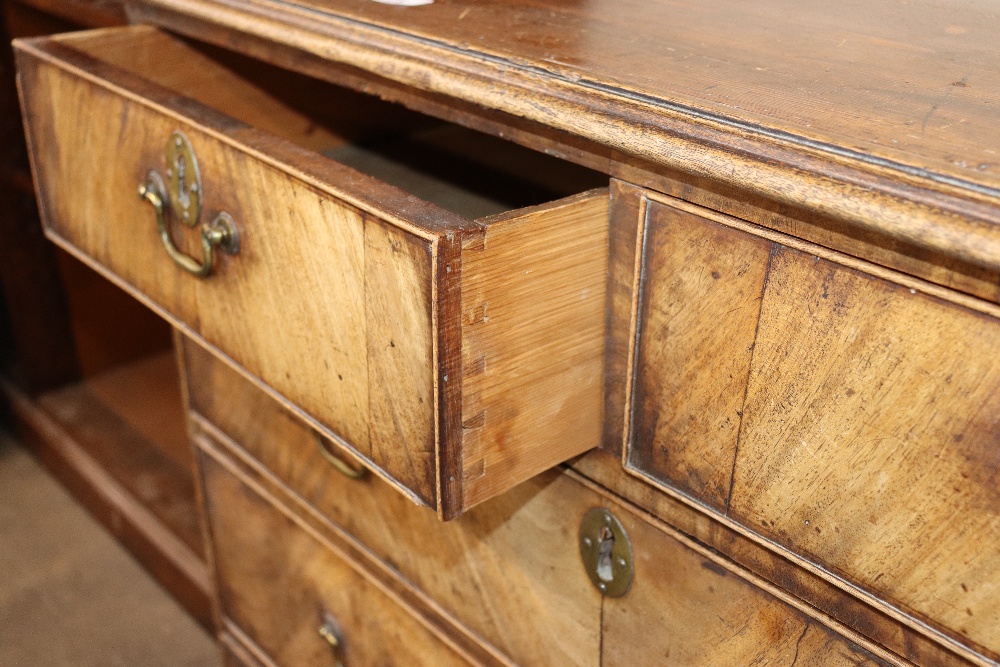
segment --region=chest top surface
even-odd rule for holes
[[[588,165],[630,180],[614,166],[624,163],[709,179],[782,204],[839,220],[864,231],[992,271],[1000,267],[1000,45],[1000,8],[986,0],[944,3],[927,0],[884,2],[799,3],[792,0],[690,2],[661,0],[445,0],[409,7],[362,0],[146,0],[133,8],[133,20],[147,20],[190,35],[235,46],[253,38],[399,84],[532,124],[582,141],[606,162]]]
[[[418,7],[399,7],[362,0],[299,0],[285,5],[354,19],[495,59],[497,66],[520,66],[588,88],[726,122],[744,131],[777,134],[863,159],[891,161],[926,172],[924,176],[960,179],[970,187],[1000,188],[1000,138],[995,128],[1000,117],[1000,7],[989,1],[940,2],[925,0],[878,2],[803,3],[792,0],[695,2],[671,0],[519,0],[500,2],[444,0]]]

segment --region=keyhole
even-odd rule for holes
[[[180,201],[181,208],[188,208],[190,200],[185,184],[186,166],[186,162],[183,154],[177,155],[175,164],[177,174],[178,190],[178,194]]]
[[[613,578],[612,563],[611,556],[614,545],[614,535],[610,528],[606,526],[602,526],[600,530],[599,537],[600,541],[598,547],[597,573],[599,578],[605,582],[610,582]]]

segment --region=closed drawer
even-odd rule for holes
[[[50,238],[96,267],[249,376],[323,432],[350,447],[364,463],[421,503],[450,518],[599,442],[607,225],[607,190],[586,191],[601,175],[469,132],[465,134],[396,106],[173,37],[146,26],[75,34],[17,43],[19,83],[44,224]],[[331,154],[471,215],[500,211],[475,222],[326,157]],[[509,204],[535,203],[567,191],[578,195],[506,213]],[[167,202],[160,227],[153,195]],[[135,196],[139,184],[147,185],[145,199]],[[497,195],[497,182],[515,184]],[[539,175],[537,181],[523,181],[528,170]]]
[[[222,665],[225,667],[247,667],[250,663],[243,659],[227,647],[223,646],[222,651]]]
[[[313,435],[297,419],[209,354],[187,342],[184,348],[196,425],[209,434],[208,441],[228,443],[214,450],[215,460],[234,456],[249,477],[277,477],[293,494],[357,538],[368,550],[426,593],[469,630],[518,665],[649,665],[790,664],[797,654],[801,664],[826,665],[883,664],[879,659],[742,576],[742,571],[663,525],[649,525],[626,507],[569,474],[550,471],[444,525],[403,500],[378,479],[350,479],[327,464]],[[602,598],[585,573],[578,548],[580,524],[589,510],[609,506],[627,531],[634,553],[635,579],[624,598]]]
[[[450,649],[446,643],[330,548],[319,536],[307,532],[289,516],[204,455],[200,461],[205,487],[205,506],[211,534],[220,611],[227,630],[245,637],[247,643],[263,652],[280,667],[424,665],[438,667],[470,664]]]
[[[860,637],[841,625],[834,629],[802,612],[803,604],[775,590],[745,579],[742,571],[668,527],[650,525],[630,512],[615,510],[633,546],[635,569],[633,586],[625,597],[605,599],[603,608],[602,667],[633,667],[639,665],[679,665],[690,667],[793,665],[797,667],[881,667],[912,664],[874,644],[865,649],[855,641]]]
[[[262,667],[260,660],[252,655],[251,650],[227,633],[223,632],[219,637],[219,645],[222,656],[222,663],[223,667]]]
[[[1000,647],[1000,434],[1000,328],[996,307],[655,194],[642,202],[638,233],[643,250],[625,457],[628,470],[729,517],[983,653],[995,657]]]
[[[308,437],[297,437],[287,423],[266,429],[270,438],[283,431],[287,439],[252,445],[282,479],[297,482],[296,492],[307,495],[336,521],[358,535],[373,552],[419,586],[477,635],[517,664],[590,665],[756,665],[787,664],[840,666],[893,664],[892,654],[875,655],[746,577],[743,571],[664,525],[651,525],[621,504],[564,473],[551,472],[446,524],[431,521],[376,480],[357,483],[311,459]],[[248,486],[264,471],[228,463],[229,445],[219,448],[202,438],[208,453],[202,456],[209,519],[215,541],[231,540],[236,530],[222,531],[214,524],[233,525],[257,535],[260,546],[222,546],[223,551],[243,554],[264,548],[286,554],[289,541],[275,526],[262,527],[257,515],[273,513]],[[620,521],[632,547],[635,576],[625,597],[601,599],[584,572],[578,549],[578,531],[584,515],[594,507],[608,507]],[[267,581],[221,583],[224,594],[238,600],[242,586],[284,585],[274,574]],[[261,425],[273,415],[257,412]],[[288,516],[299,514],[293,504]]]
[[[302,500],[351,534],[378,558],[387,563],[473,633],[519,665],[599,665],[601,597],[581,568],[574,537],[585,511],[601,502],[600,496],[551,470],[445,524],[371,475],[354,480],[330,464],[320,447],[333,445],[318,439],[310,428],[247,380],[199,346],[184,340],[182,353],[186,369],[188,392],[197,427],[215,434],[215,440],[229,440],[237,455],[272,474]],[[355,466],[344,451],[333,452]]]

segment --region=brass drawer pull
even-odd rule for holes
[[[328,614],[323,614],[323,624],[318,628],[318,634],[330,645],[334,658],[336,667],[343,667],[342,657],[343,645],[343,641],[341,637],[341,632],[335,620]]]
[[[360,479],[366,476],[367,472],[366,468],[360,465],[353,467],[337,456],[332,449],[328,440],[318,432],[314,430],[313,434],[319,450],[325,459],[339,472],[351,479]]]
[[[139,197],[150,203],[154,209],[158,231],[169,256],[183,269],[199,277],[206,277],[212,272],[215,247],[233,256],[239,251],[239,235],[232,217],[227,212],[221,212],[209,223],[201,227],[202,263],[181,252],[174,243],[168,226],[166,212],[172,200],[177,203],[176,210],[178,216],[185,225],[195,226],[200,213],[201,184],[195,156],[189,142],[180,132],[174,132],[168,143],[167,158],[171,197],[162,177],[155,171],[150,171],[145,182],[138,187]]]

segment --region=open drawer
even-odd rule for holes
[[[19,86],[42,216],[49,237],[117,282],[260,385],[353,457],[446,519],[598,444],[600,436],[608,216],[606,189],[607,177],[362,95],[142,26],[16,42]]]

